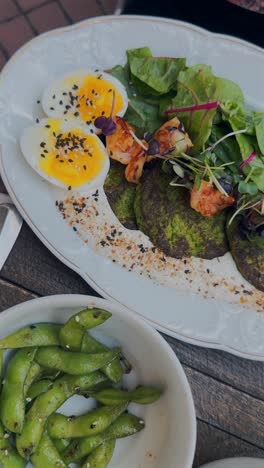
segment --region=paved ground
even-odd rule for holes
[[[27,41],[36,35],[54,28],[67,25],[91,17],[106,14],[112,14],[115,10],[119,0],[20,0],[0,0],[0,70],[11,55],[21,46]]]

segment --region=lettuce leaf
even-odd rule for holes
[[[227,101],[234,101],[243,106],[244,100],[243,93],[237,84],[227,79],[214,76],[210,66],[203,65],[196,65],[180,72],[178,77],[177,94],[171,103],[172,108],[190,107],[196,105],[219,101],[221,104]],[[182,112],[177,115],[183,123],[190,136],[194,145],[192,152],[195,153],[203,148],[211,133],[213,123],[219,122],[219,110],[215,109],[210,109]],[[162,106],[163,110],[166,101],[163,101]]]
[[[177,78],[180,71],[186,68],[186,58],[180,58],[158,57],[152,57],[151,51],[147,48],[142,48],[138,49],[127,50],[128,63],[130,68],[131,78],[137,89],[140,93],[145,94],[163,95],[167,93],[176,86]]]
[[[234,162],[234,164],[227,166],[225,170],[233,174],[241,175],[241,172],[239,167],[243,160],[241,155],[240,148],[237,142],[235,137],[231,137],[224,140],[214,148],[214,152],[218,159],[222,164],[225,163]],[[211,146],[213,144],[221,138],[226,135],[227,131],[213,124],[211,133],[209,138],[206,144]]]
[[[256,136],[261,153],[264,155],[264,117],[263,113],[254,112],[253,115],[253,119],[255,127]]]
[[[244,161],[251,155],[253,151],[257,151],[257,156],[243,168],[243,172],[246,176],[251,172],[250,178],[257,186],[260,191],[264,192],[264,157],[261,153],[256,136],[252,135],[242,134],[237,134],[236,139],[240,148],[241,155]],[[241,129],[236,126],[236,121],[235,123],[232,118],[229,120],[233,131]]]
[[[151,99],[139,94],[136,88],[130,83],[129,70],[128,63],[125,67],[117,66],[110,70],[108,72],[117,78],[126,88],[129,100],[129,103],[127,111],[124,117],[126,121],[135,127],[139,136],[142,136],[146,132],[153,132],[162,125],[165,119],[160,116],[159,111],[159,100],[152,97]]]

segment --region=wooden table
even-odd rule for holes
[[[222,352],[204,349],[185,344],[171,338],[164,336],[178,356],[183,365],[193,391],[197,414],[198,430],[197,450],[194,465],[195,467],[212,460],[236,455],[264,457],[264,364],[252,362],[237,358]],[[56,259],[41,243],[25,224],[9,257],[0,274],[0,311],[15,304],[44,295],[71,293],[97,295],[83,280]],[[0,66],[21,45],[37,33],[58,26],[71,23],[80,19],[90,16],[114,11],[116,0],[60,0],[42,2],[38,0],[6,0],[4,9],[0,13]],[[5,191],[0,180],[0,192]],[[14,27],[18,34],[13,35]],[[7,15],[14,15],[12,19]]]
[[[194,468],[208,461],[231,456],[249,456],[264,457],[264,364],[237,358],[226,353],[192,346],[163,335],[178,356],[186,373],[192,389],[196,407],[198,428],[198,440]],[[72,293],[98,295],[78,275],[66,267],[49,252],[28,227],[24,222],[21,232],[13,249],[6,263],[0,273],[0,307],[1,311],[15,304],[44,295]],[[0,192],[4,190],[0,183]]]

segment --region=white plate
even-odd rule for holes
[[[121,346],[133,367],[133,371],[125,379],[127,388],[133,388],[140,383],[147,385],[156,385],[165,388],[165,392],[161,399],[155,404],[146,406],[131,404],[130,411],[145,419],[146,425],[144,430],[131,438],[118,442],[113,459],[108,468],[146,468],[150,467],[185,468],[191,468],[194,454],[196,439],[196,424],[193,400],[188,382],[180,363],[171,348],[155,330],[143,321],[122,307],[104,300],[82,295],[58,295],[33,300],[14,307],[0,314],[0,338],[24,326],[35,323],[44,322],[64,323],[73,314],[87,307],[97,307],[106,309],[112,313],[112,317],[106,322],[90,333],[107,345]],[[77,414],[82,414],[90,409],[90,400],[76,396],[64,403],[62,412],[68,415]]]
[[[163,286],[150,279],[128,271],[97,252],[83,242],[58,214],[54,201],[65,197],[65,192],[50,186],[29,168],[21,155],[17,142],[23,128],[40,116],[39,107],[36,103],[47,83],[63,73],[86,66],[104,69],[125,61],[125,49],[148,45],[155,55],[186,56],[188,64],[203,63],[211,64],[216,74],[233,79],[241,85],[248,103],[258,109],[264,109],[264,89],[261,82],[264,72],[264,54],[262,49],[235,38],[213,34],[192,25],[167,19],[144,17],[123,17],[95,18],[70,27],[49,32],[31,41],[16,53],[3,70],[1,78],[0,97],[0,136],[2,144],[2,177],[11,197],[28,224],[48,248],[62,261],[78,273],[105,298],[114,300],[144,317],[156,328],[170,335],[198,345],[223,349],[238,355],[253,359],[264,360],[264,315],[256,313],[256,308],[229,304],[223,299],[240,298],[228,291],[234,277],[248,289],[252,288],[238,273],[229,254],[221,258],[219,264],[215,259],[212,264],[227,285],[215,288],[216,299],[206,299],[201,295],[192,294],[195,288],[181,278],[181,288]],[[209,294],[214,293],[212,273],[206,274],[206,266],[211,264],[197,262],[196,282],[200,280],[204,294],[209,280]],[[86,232],[88,236],[91,230],[87,228]]]
[[[242,458],[230,458],[212,462],[201,467],[199,468],[263,468],[264,466],[264,459],[260,459],[244,457],[240,457]]]

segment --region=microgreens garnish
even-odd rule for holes
[[[113,119],[113,114],[115,105],[116,97],[115,91],[113,91],[113,98],[111,110],[110,117],[101,116],[96,118],[94,122],[96,128],[101,129],[102,133],[106,136],[111,135],[116,132],[116,124]]]

